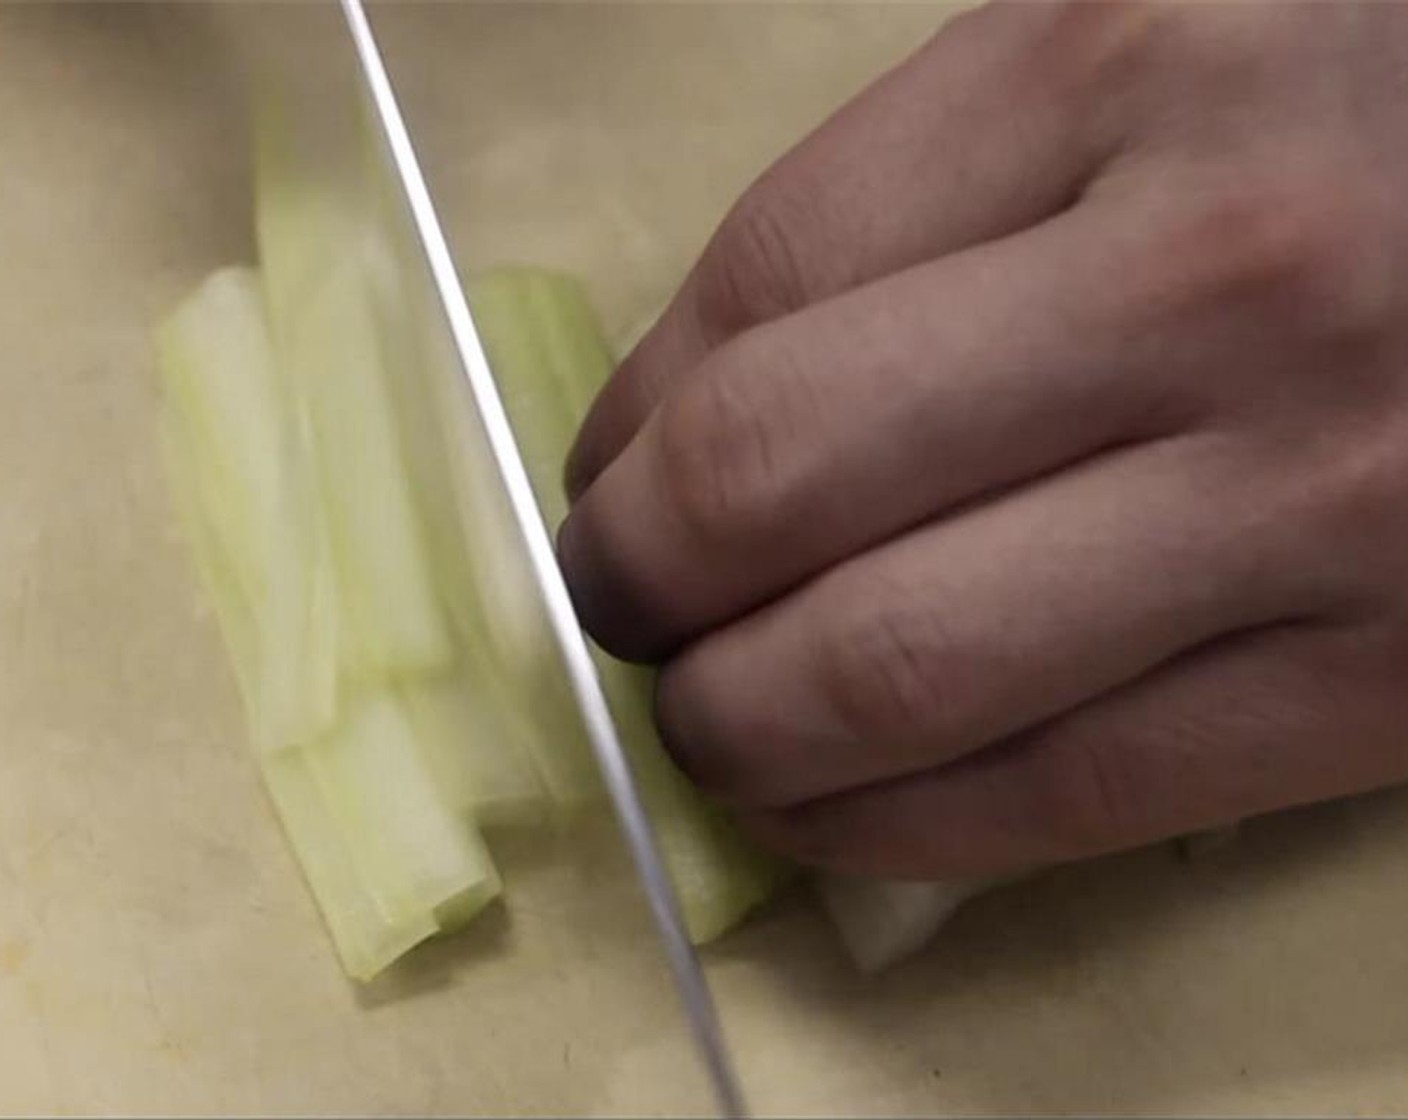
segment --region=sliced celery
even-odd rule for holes
[[[436,933],[438,924],[431,910],[392,919],[384,914],[359,874],[346,839],[302,750],[291,750],[261,758],[261,772],[291,846],[328,929],[345,971],[358,980],[369,980],[417,944]]]
[[[598,666],[616,721],[627,749],[693,940],[700,943],[714,939],[736,924],[749,911],[772,894],[791,871],[787,866],[752,847],[721,812],[705,800],[668,757],[660,743],[653,719],[653,672],[619,662],[597,650]]]
[[[469,918],[500,892],[500,880],[474,823],[480,813],[526,812],[537,788],[531,769],[512,770],[484,737],[492,730],[448,718],[461,710],[433,697],[438,680],[416,685],[411,698],[376,682],[363,694],[335,688],[344,600],[322,590],[332,583],[298,397],[285,393],[264,323],[258,278],[247,270],[228,270],[204,283],[159,331],[163,444],[179,509],[239,677],[266,784],[349,974],[366,979],[426,937]],[[466,753],[475,748],[472,786],[453,791],[442,780],[450,735]]]
[[[499,748],[536,774],[542,790],[561,815],[570,815],[597,801],[601,787],[588,751],[556,730],[576,713],[563,677],[549,651],[553,648],[547,617],[501,485],[423,263],[389,198],[378,198],[384,209],[375,223],[380,253],[376,269],[378,314],[385,346],[406,356],[401,376],[394,380],[392,398],[407,450],[407,464],[432,542],[432,564],[462,651],[464,674],[472,683],[479,720],[500,727]]]
[[[312,500],[310,473],[294,422],[282,403],[256,275],[248,269],[227,269],[213,275],[166,321],[158,335],[159,366],[166,394],[163,404],[165,437],[170,467],[184,495],[183,512],[214,594],[250,710],[252,736],[265,750],[312,738],[331,722],[335,707],[337,631],[330,571]]]
[[[256,224],[263,270],[226,270],[203,285],[160,330],[163,441],[182,516],[234,662],[270,795],[349,975],[367,979],[424,938],[468,921],[503,889],[479,826],[540,824],[562,809],[604,808],[603,792],[531,573],[419,253],[370,132],[333,136],[266,104],[257,139]],[[550,527],[566,513],[559,479],[567,447],[613,362],[592,311],[576,283],[549,272],[517,269],[488,274],[470,292],[490,357]],[[599,668],[695,938],[719,935],[775,887],[781,869],[752,850],[721,814],[703,801],[664,753],[651,722],[650,675],[598,655]]]
[[[482,840],[471,824],[449,803],[422,757],[410,722],[393,693],[381,691],[351,704],[341,725],[325,739],[302,751],[340,834],[345,837],[360,879],[384,918],[393,921],[448,905],[465,895],[483,904],[499,893],[500,881]]]
[[[208,472],[192,448],[188,430],[176,407],[166,400],[161,408],[160,427],[164,465],[180,521],[201,581],[209,597],[250,718],[252,736],[257,741],[262,737],[253,730],[253,714],[259,707],[259,693],[262,668],[258,655],[259,638],[252,606],[224,548],[217,527],[205,513],[209,483],[200,476]]]
[[[913,954],[927,943],[961,905],[973,897],[1008,881],[990,878],[931,882],[869,879],[837,875],[820,875],[816,881],[823,903],[850,957],[863,972],[877,972]]]
[[[610,373],[613,363],[602,332],[580,285],[570,277],[538,269],[499,269],[474,281],[469,292],[489,358],[522,449],[538,502],[550,527],[556,527],[567,510],[561,480],[566,453],[595,394]],[[693,938],[704,942],[721,934],[774,890],[786,870],[751,847],[717,809],[708,804],[669,759],[660,743],[652,717],[653,674],[594,651],[603,685],[635,770]],[[557,712],[562,735],[581,742],[584,734],[574,710]],[[549,670],[558,681],[562,673],[553,657]]]
[[[544,787],[521,745],[534,731],[531,710],[512,709],[485,695],[483,684],[470,673],[462,671],[402,686],[398,692],[415,733],[416,744],[448,805],[468,814],[482,827],[535,825],[545,820],[546,803]]]
[[[452,637],[434,584],[424,528],[416,506],[391,405],[390,378],[402,372],[388,370],[376,325],[371,273],[375,255],[365,196],[358,183],[304,131],[269,110],[259,134],[256,164],[256,226],[274,344],[311,439],[317,479],[327,519],[334,562],[348,610],[351,633],[345,647],[344,667],[353,678],[373,679],[446,668],[455,660]]]

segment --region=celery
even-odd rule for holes
[[[184,497],[183,508],[207,578],[220,591],[214,596],[250,709],[253,737],[265,750],[310,737],[330,722],[334,711],[337,634],[327,560],[316,525],[307,464],[294,426],[282,405],[257,280],[250,270],[228,269],[214,275],[164,324],[157,341],[165,391],[163,426],[169,468]]]
[[[878,880],[832,874],[818,876],[817,885],[825,907],[851,959],[863,972],[877,972],[911,955],[925,945],[961,905],[973,897],[1011,881],[1015,876],[935,881]]]
[[[305,754],[297,750],[263,756],[261,772],[288,839],[325,922],[346,973],[359,980],[370,979],[416,945],[437,932],[437,922],[430,910],[391,918],[381,911],[358,871],[345,839]]]
[[[367,219],[356,181],[312,143],[308,129],[297,130],[269,109],[256,151],[256,226],[273,339],[293,397],[308,428],[318,484],[351,631],[343,650],[347,676],[371,679],[446,668],[454,659],[452,640],[433,580],[424,528],[416,508],[391,407],[390,377],[375,325]]]
[[[342,600],[330,592],[331,575],[297,398],[286,393],[269,339],[256,275],[247,270],[225,270],[204,283],[159,331],[159,362],[164,388],[161,430],[177,504],[234,662],[267,787],[349,975],[367,979],[428,935],[466,919],[500,892],[499,878],[473,822],[481,811],[498,819],[539,795],[536,781],[492,749],[473,753],[479,764],[451,795],[440,756],[445,736],[479,734],[483,729],[428,716],[437,682],[426,680],[409,696],[382,684],[360,693],[336,687]]]
[[[550,527],[555,528],[567,511],[561,478],[566,453],[589,405],[613,366],[604,336],[580,286],[568,276],[537,269],[499,269],[472,283],[470,293],[484,344],[522,450],[538,502]],[[705,801],[664,753],[652,717],[653,672],[620,663],[594,648],[599,672],[623,741],[629,753],[691,933],[698,942],[719,936],[774,890],[784,872],[782,866],[751,848],[721,813]],[[584,736],[574,713],[569,719],[560,714],[563,735]]]
[[[490,701],[471,674],[463,671],[402,686],[399,691],[402,703],[414,729],[416,745],[448,804],[470,815],[483,827],[542,824],[546,820],[544,787],[521,750],[513,748],[529,736],[532,713]],[[496,744],[496,749],[486,749],[486,744]]]
[[[261,118],[256,153],[256,224],[262,269],[226,269],[202,285],[159,330],[163,440],[179,510],[234,664],[265,784],[348,974],[367,979],[425,938],[468,921],[503,889],[480,828],[572,823],[563,811],[603,813],[604,795],[548,622],[422,262],[371,134],[322,133],[270,103]],[[568,445],[613,361],[581,288],[567,278],[535,269],[491,272],[472,285],[471,299],[546,521],[554,527],[566,513],[559,477]],[[651,676],[596,652],[599,669],[693,935],[704,941],[726,930],[775,887],[781,868],[755,853],[720,813],[706,804],[664,753],[651,720]]]
[[[466,894],[486,901],[498,893],[500,883],[480,836],[448,802],[417,748],[412,726],[394,694],[378,692],[353,704],[336,730],[325,739],[304,749],[304,756],[341,836],[345,838],[362,882],[381,914],[391,919],[434,911]]]

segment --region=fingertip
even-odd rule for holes
[[[566,518],[557,534],[557,555],[580,625],[605,651],[620,660],[642,664],[660,661],[669,650],[665,637],[646,620],[654,617],[612,556],[602,517],[593,510],[587,491]]]
[[[584,425],[569,451],[564,464],[562,482],[569,506],[575,506],[589,488],[599,472],[591,452],[587,429]],[[562,536],[559,532],[559,543]]]
[[[664,748],[687,778],[714,801],[732,810],[756,809],[768,803],[761,797],[750,762],[757,763],[757,757],[740,752],[740,744],[756,741],[753,736],[741,735],[730,724],[727,713],[727,684],[711,675],[707,638],[665,664],[657,678],[655,697],[655,715]]]

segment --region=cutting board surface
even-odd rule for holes
[[[706,1107],[640,908],[628,884],[587,892],[553,861],[510,860],[518,904],[472,933],[422,952],[390,981],[360,994],[343,980],[245,755],[235,691],[173,525],[156,453],[150,324],[208,269],[251,256],[242,102],[228,37],[232,21],[321,63],[336,25],[313,6],[0,5],[0,721],[0,1113],[662,1113]],[[1408,797],[1391,794],[1256,824],[1237,847],[1191,866],[1158,849],[1058,872],[973,904],[929,953],[875,981],[855,976],[804,896],[786,897],[706,956],[757,1109],[777,1113],[1403,1112],[1408,1102]],[[921,42],[946,9],[924,4],[393,4],[375,14],[453,240],[468,267],[527,261],[580,272],[613,330],[623,334],[663,301],[733,196],[774,156],[864,82]]]

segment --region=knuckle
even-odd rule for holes
[[[1278,477],[1266,487],[1278,498],[1271,512],[1290,536],[1286,550],[1293,569],[1308,586],[1301,589],[1303,596],[1379,594],[1402,594],[1401,556],[1408,547],[1408,448],[1401,434],[1408,416],[1402,403],[1375,425],[1359,425],[1352,438],[1339,438],[1315,454],[1289,451],[1300,458],[1267,464]]]
[[[719,713],[718,698],[711,695],[706,676],[698,670],[698,658],[687,653],[664,665],[657,677],[654,698],[654,712],[664,745],[674,761],[689,778],[705,789],[719,793],[726,782],[728,768],[720,754],[720,737],[713,732]]]
[[[1262,322],[1274,322],[1282,332],[1289,321],[1302,333],[1337,334],[1359,329],[1373,315],[1375,291],[1356,279],[1366,276],[1365,267],[1373,258],[1381,224],[1363,195],[1348,182],[1342,171],[1332,175],[1305,175],[1283,178],[1259,168],[1237,173],[1237,182],[1201,192],[1150,246],[1149,271],[1163,277],[1168,289],[1163,293],[1177,308],[1199,310],[1233,309],[1240,314],[1260,312]]]
[[[947,626],[943,604],[927,593],[922,598],[892,583],[849,576],[840,587],[832,587],[840,604],[815,648],[821,685],[843,726],[856,738],[900,752],[928,749],[955,737],[964,716],[959,702],[969,676],[956,641]]]
[[[698,278],[698,314],[710,334],[727,337],[800,308],[808,302],[809,292],[804,257],[806,217],[804,203],[793,200],[793,193],[778,184],[776,173],[747,190],[726,216],[700,266]]]
[[[1040,22],[1029,59],[1047,89],[1059,91],[1100,91],[1126,82],[1144,64],[1166,18],[1164,6],[1146,3],[1089,3],[1082,0],[1067,0],[1049,7],[1031,6],[1030,17]]]
[[[702,376],[662,408],[660,435],[662,483],[674,513],[690,540],[708,549],[731,552],[775,528],[788,498],[784,464],[788,425],[784,410],[772,406],[772,392],[761,377]],[[771,371],[766,379],[783,375]]]

